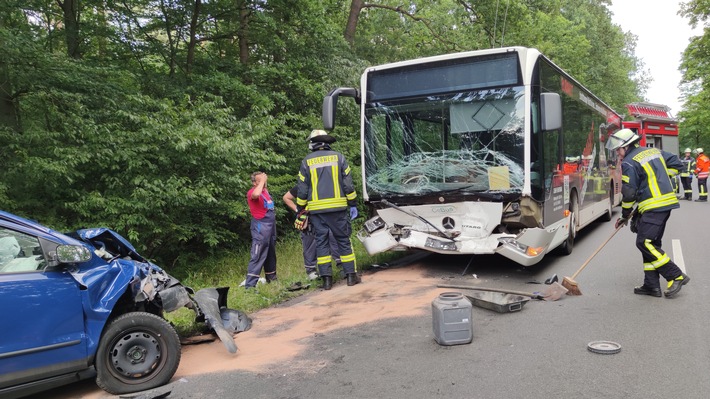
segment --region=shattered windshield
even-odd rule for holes
[[[524,150],[524,91],[522,87],[509,87],[461,92],[444,95],[433,95],[403,100],[389,100],[368,104],[365,116],[365,174],[368,196],[381,196],[410,194],[432,194],[455,191],[463,193],[513,193],[522,191]]]

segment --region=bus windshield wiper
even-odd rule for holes
[[[391,207],[410,216],[414,217],[418,219],[432,227],[444,237],[452,241],[453,242],[457,242],[453,238],[449,237],[446,233],[442,231],[436,226],[426,219],[420,216],[413,212],[405,210],[394,204],[382,198],[380,202],[387,206]]]

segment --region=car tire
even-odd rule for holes
[[[125,394],[154,388],[167,384],[176,372],[180,361],[181,353],[180,340],[175,330],[166,320],[153,314],[142,312],[132,312],[120,316],[110,322],[106,328],[100,340],[96,357],[95,367],[97,372],[96,384],[110,394]]]

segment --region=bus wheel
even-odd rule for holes
[[[576,229],[579,207],[576,194],[572,194],[570,198],[570,207],[569,209],[571,213],[568,235],[567,239],[564,241],[560,247],[560,253],[565,256],[571,254],[573,250],[576,233]]]

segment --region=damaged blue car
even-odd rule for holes
[[[156,265],[139,255],[131,244],[117,233],[106,228],[88,229],[65,235],[29,220],[0,211],[0,398],[20,397],[86,378],[96,377],[97,386],[112,394],[125,394],[154,388],[168,383],[178,368],[181,355],[180,339],[172,325],[162,317],[164,313],[187,307],[195,311],[197,321],[214,330],[230,352],[237,352],[232,333],[249,329],[251,320],[242,312],[227,308],[227,288],[207,288],[195,293]]]

